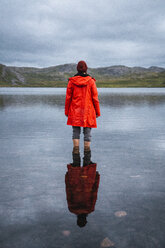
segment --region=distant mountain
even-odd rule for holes
[[[23,67],[7,66],[0,63],[0,86],[43,86],[45,85],[54,86],[58,85],[63,86],[67,84],[68,78],[72,76],[77,72],[76,68],[76,64],[70,63],[72,64],[67,64],[49,67],[45,68]],[[146,76],[156,76],[160,73],[165,73],[165,68],[157,67],[153,66],[148,68],[138,67],[129,67],[121,65],[114,66],[95,68],[88,68],[88,73],[92,76],[96,78],[96,80],[100,80],[102,81],[115,79],[122,78],[129,78],[127,77],[136,78],[142,78]]]
[[[23,84],[27,84],[27,86],[33,82],[50,81],[65,81],[76,72],[76,65],[74,64],[68,64],[44,68],[24,67],[19,67],[7,66],[0,64],[0,81],[8,83],[12,85]]]
[[[101,76],[114,77],[119,77],[133,74],[140,75],[152,72],[156,73],[160,72],[164,72],[165,70],[165,68],[158,67],[154,67],[154,66],[148,68],[138,67],[129,67],[121,65],[119,65],[117,66],[104,67],[93,69],[92,70],[93,72]]]

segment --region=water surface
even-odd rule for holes
[[[88,223],[81,229],[76,223],[76,216],[68,210],[65,187],[65,175],[67,171],[67,164],[72,161],[72,132],[71,127],[66,125],[66,118],[64,114],[65,89],[47,88],[0,88],[0,216],[0,241],[3,248],[32,247],[104,247],[106,242],[107,248],[111,246],[120,248],[133,247],[165,248],[164,234],[165,224],[165,192],[164,179],[165,149],[165,88],[111,89],[98,89],[101,108],[101,117],[97,119],[98,128],[92,130],[92,160],[97,163],[97,169],[100,175],[100,181],[95,209],[87,218]],[[83,140],[81,135],[81,157],[83,157]]]

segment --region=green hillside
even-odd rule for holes
[[[0,64],[0,87],[66,87],[68,82],[68,78],[72,76],[76,73],[76,64],[68,64],[44,68],[20,67],[11,67]],[[97,87],[165,87],[165,68],[155,67],[146,68],[140,67],[112,66],[109,67],[93,68],[89,68],[88,72],[91,76],[95,77],[96,81]]]

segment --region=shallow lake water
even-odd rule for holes
[[[94,210],[87,217],[87,224],[83,227],[78,227],[76,214],[70,212],[68,208],[66,178],[67,166],[72,160],[72,127],[65,124],[67,120],[64,114],[65,93],[67,89],[45,88],[0,88],[0,247],[4,248],[33,247],[59,248],[84,247],[149,248],[165,248],[164,232],[165,228],[165,186],[164,182],[165,168],[165,88],[157,88],[98,89],[101,111],[101,116],[97,120],[98,127],[92,130],[92,141],[91,145],[92,159],[97,165],[97,173],[101,177],[94,194],[93,206]],[[83,137],[81,133],[81,141],[80,152],[83,159]]]

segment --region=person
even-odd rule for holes
[[[77,225],[80,227],[84,227],[87,223],[87,216],[95,210],[95,206],[97,199],[97,195],[99,187],[100,178],[100,174],[99,173],[96,169],[98,164],[94,163],[84,167],[74,167],[70,164],[67,165],[67,171],[65,176],[66,196],[69,211],[77,216]]]
[[[73,158],[73,166],[80,166],[80,154],[79,150],[80,138],[81,127],[83,128],[84,138],[84,156],[83,161],[84,159],[83,166],[90,164],[91,152],[90,148],[91,138],[91,129],[97,127],[96,118],[100,116],[100,108],[99,104],[97,88],[95,82],[96,80],[86,73],[88,68],[86,62],[81,60],[77,65],[77,74],[70,78],[67,86],[65,104],[65,114],[68,118],[67,125],[71,125],[73,129],[73,136],[72,134],[73,142],[73,150],[72,154]]]

